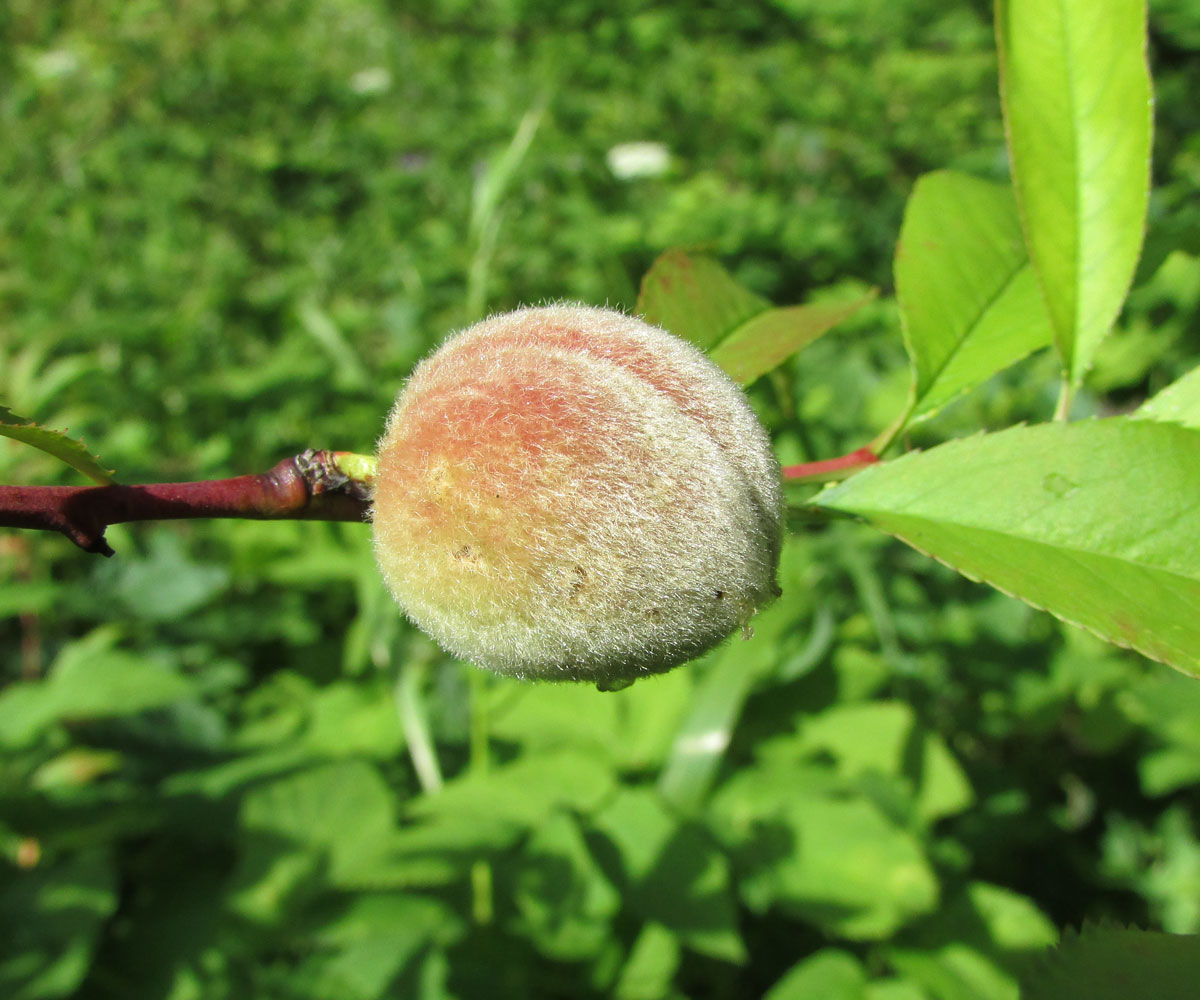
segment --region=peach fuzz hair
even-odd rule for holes
[[[614,689],[642,676],[667,670],[712,648],[774,599],[782,533],[782,494],[779,463],[740,389],[700,351],[664,331],[618,312],[578,305],[554,305],[494,316],[452,337],[414,370],[389,416],[379,450],[373,513],[375,555],[390,591],[409,617],[453,655],[516,677],[591,681]]]

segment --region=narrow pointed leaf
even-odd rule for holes
[[[48,429],[16,414],[4,406],[0,406],[0,435],[28,444],[57,458],[96,482],[107,484],[114,482],[114,472],[104,468],[96,457],[91,454],[83,443],[69,438],[62,432]]]
[[[1159,392],[1136,412],[1135,417],[1176,423],[1193,428],[1200,429],[1200,367],[1197,367]]]
[[[1052,343],[1052,328],[1025,250],[1015,200],[1009,187],[950,171],[939,171],[920,178],[908,202],[895,259],[895,279],[905,338],[914,373],[913,405],[910,420],[927,417],[958,395],[1033,351]]]
[[[1022,427],[950,443],[868,469],[817,496],[819,506],[856,515],[973,578],[981,580],[1117,644],[1129,647],[1200,677],[1200,431],[1168,423],[1114,417],[1107,420]]]
[[[769,309],[742,324],[710,350],[709,357],[740,385],[748,385],[815,341],[832,328],[856,312],[875,297],[876,293],[873,289],[869,294],[849,302],[811,304]]]
[[[659,257],[643,279],[636,309],[646,320],[706,350],[747,321],[772,307],[767,300],[745,288],[714,259],[672,249]]]
[[[1148,199],[1152,117],[1150,76],[1146,60],[1146,0],[997,0],[996,23],[1002,93],[1014,181],[1030,254],[1054,326],[1057,345],[1070,380],[1077,383],[1090,365],[1098,345],[1116,319],[1129,288],[1141,248]]]

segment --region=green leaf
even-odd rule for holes
[[[650,919],[657,919],[677,934],[681,942],[693,951],[726,962],[740,964],[747,960],[747,951],[740,935],[738,908],[728,859],[715,845],[711,836],[697,823],[685,823],[674,830],[664,846],[653,869],[635,892],[631,904]]]
[[[1086,927],[1081,932],[1066,934],[1061,944],[1021,976],[1021,997],[1025,1000],[1125,1000],[1134,996],[1164,1000],[1192,1000],[1196,994],[1196,985],[1200,980],[1200,937],[1133,929]]]
[[[33,741],[48,727],[57,722],[126,715],[163,707],[196,693],[191,680],[160,665],[124,652],[107,648],[93,641],[84,640],[64,648],[46,680],[13,683],[0,694],[0,746],[21,746]]]
[[[136,556],[108,564],[104,567],[109,594],[130,616],[149,621],[180,621],[210,602],[230,585],[231,573],[225,566],[194,561],[177,532],[161,531],[151,536],[148,552],[144,558]]]
[[[864,1000],[929,1000],[929,995],[914,984],[902,979],[889,979],[875,981],[868,984],[864,992]]]
[[[1029,353],[1053,342],[1053,331],[1025,250],[1012,188],[951,171],[940,171],[920,177],[908,202],[895,257],[895,281],[905,339],[913,368],[914,382],[910,420],[928,416],[958,395]]]
[[[73,995],[86,975],[104,922],[117,907],[116,878],[107,850],[91,849],[60,861],[25,870],[4,865],[0,873],[0,923],[6,930],[0,937],[0,994],[9,1000],[45,1000]]]
[[[671,249],[658,258],[643,279],[635,311],[648,322],[661,327],[704,350],[708,349],[747,321],[771,308],[769,301],[747,289],[734,279],[724,267],[711,258]]]
[[[875,297],[876,293],[873,289],[869,294],[849,302],[837,303],[818,303],[769,309],[743,323],[710,350],[709,357],[741,385],[749,385],[762,375],[770,371],[860,309]]]
[[[1165,423],[1115,418],[1081,423],[1022,427],[950,443],[865,470],[814,498],[818,506],[858,516],[975,579],[981,580],[1119,645],[1129,647],[1200,677],[1200,522],[1196,517],[1196,498],[1200,496],[1200,431]]]
[[[1039,948],[1054,943],[1057,937],[1055,927],[1031,899],[1003,887],[976,881],[966,886],[961,899],[948,904],[939,915],[949,934],[963,940],[963,928],[969,923],[975,930],[981,945],[985,939],[977,931],[984,931],[988,945],[1002,951],[1013,952]]]
[[[546,956],[563,961],[584,961],[600,953],[611,933],[611,920],[621,908],[621,896],[606,877],[589,852],[577,823],[570,815],[561,812],[555,814],[532,835],[521,854],[513,895],[516,906],[521,915],[522,930]]]
[[[304,983],[304,1000],[373,1000],[397,995],[392,982],[407,968],[416,963],[429,943],[454,939],[462,933],[460,922],[449,908],[432,899],[399,893],[365,892],[340,896],[336,910],[317,909],[313,916],[317,921],[312,933],[301,938],[292,930],[292,945],[304,956],[298,964],[294,981]]]
[[[966,776],[939,736],[920,727],[912,707],[902,702],[869,702],[853,704],[836,705],[803,721],[798,738],[792,741],[797,751],[806,756],[825,754],[832,756],[839,774],[854,777],[873,772],[907,779],[912,785],[913,797],[922,818],[930,820],[960,812],[971,804],[973,796]]]
[[[538,752],[565,747],[593,749],[611,761],[616,755],[618,738],[621,734],[621,707],[618,701],[639,686],[635,685],[616,693],[602,692],[589,685],[533,685],[501,678],[489,686],[489,729],[494,739],[519,745],[527,752]]]
[[[40,614],[52,609],[61,597],[61,584],[50,580],[34,582],[27,580],[0,583],[0,619],[13,618],[21,614]]]
[[[1055,329],[1056,342],[1069,380],[1078,384],[1120,311],[1135,270],[1142,242],[1148,201],[1152,116],[1150,73],[1146,61],[1146,5],[1144,0],[998,0],[995,11],[1001,86],[1014,180],[1029,252]]]
[[[820,779],[793,766],[765,766],[740,769],[713,797],[711,812],[713,829],[732,854],[742,895],[750,908],[759,912],[775,905],[831,934],[854,940],[882,940],[919,915],[931,911],[938,902],[938,883],[919,842],[864,796],[847,796],[843,790],[820,788]]]
[[[298,887],[321,880],[335,886],[351,887],[374,885],[375,866],[384,854],[395,826],[394,796],[372,763],[351,760],[316,766],[258,785],[243,797],[240,815],[244,847],[232,883],[231,898],[235,909],[244,916],[259,921],[284,920]]]
[[[1165,746],[1144,754],[1137,765],[1144,793],[1153,796],[1163,795],[1200,782],[1200,728],[1195,723],[1200,714],[1200,686],[1190,679],[1177,674],[1159,673],[1132,686],[1127,683],[1123,687],[1120,703],[1121,714],[1153,736]]]
[[[522,828],[534,828],[545,822],[556,808],[562,807],[586,810],[593,808],[610,792],[614,779],[612,771],[593,756],[577,751],[543,755],[526,755],[509,764],[484,774],[470,773],[446,784],[442,790],[415,800],[410,808],[413,815],[425,819],[451,820],[455,822],[504,822]]]
[[[616,1000],[656,1000],[671,996],[670,985],[680,962],[680,945],[676,936],[668,929],[651,921],[642,928],[621,971],[614,993]]]
[[[762,1000],[862,1000],[867,980],[866,974],[858,960],[848,953],[832,949],[825,949],[794,965],[768,992]]]
[[[660,797],[651,789],[622,789],[594,820],[595,829],[613,845],[620,860],[619,881],[625,903],[644,922],[661,923],[693,950],[725,961],[740,962],[747,956],[738,929],[738,916],[728,861],[699,824],[680,820],[668,810]]]
[[[308,703],[310,709],[309,726],[303,741],[316,753],[331,758],[359,756],[391,760],[403,749],[404,740],[395,706],[383,677],[371,676],[356,682],[337,681],[316,691]]]
[[[560,810],[592,811],[611,793],[615,779],[613,772],[593,753],[565,747],[554,753],[525,753],[512,762],[484,773],[469,772],[449,782],[440,790],[415,799],[407,808],[413,821],[406,823],[391,840],[391,857],[374,871],[377,883],[401,886],[446,884],[463,878],[482,853],[506,849],[528,831],[540,829]]]
[[[588,685],[541,685],[498,679],[489,686],[489,729],[494,739],[522,747],[527,752],[539,753],[561,748],[593,750],[628,769],[656,768],[669,749],[693,688],[693,674],[688,671],[674,671],[646,678],[618,692],[602,692]]]
[[[101,484],[110,484],[114,482],[114,471],[103,468],[97,458],[90,453],[82,442],[68,438],[63,432],[43,428],[35,423],[14,413],[6,407],[0,405],[0,435],[28,444],[57,458],[89,478]]]
[[[335,882],[345,881],[357,873],[369,870],[369,854],[372,846],[380,843],[395,826],[394,796],[374,765],[362,760],[349,760],[314,767],[258,786],[243,798],[240,818],[243,828],[268,832],[294,841],[298,845],[317,848],[327,853],[330,879]]]
[[[711,358],[737,382],[746,386],[810,344],[875,297],[875,290],[849,302],[824,302],[777,308],[739,283],[722,265],[708,257],[672,249],[658,258],[643,279],[635,311],[648,322],[661,327],[708,352]]]
[[[1138,409],[1134,417],[1176,423],[1193,428],[1200,429],[1200,367],[1197,367],[1163,389]]]
[[[887,960],[911,981],[925,986],[930,995],[947,1000],[1017,1000],[1014,962],[1053,944],[1058,939],[1054,926],[1030,899],[990,883],[972,882],[954,892],[935,913],[912,929],[901,946],[888,948]]]

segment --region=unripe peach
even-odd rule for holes
[[[390,415],[379,449],[373,516],[376,557],[389,588],[409,617],[453,654],[506,675],[588,681],[615,688],[641,675],[665,671],[710,649],[774,599],[782,532],[780,468],[765,434],[738,387],[702,353],[664,331],[614,311],[561,304],[495,316],[452,337],[414,371]]]

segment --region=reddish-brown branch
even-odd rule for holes
[[[831,459],[783,467],[782,473],[785,481],[796,482],[818,482],[842,478],[844,474],[879,462],[878,455],[867,448],[861,448],[846,455]]]
[[[337,469],[333,451],[309,451],[282,461],[265,473],[218,480],[126,486],[66,487],[44,486],[0,486],[0,526],[59,531],[84,550],[108,556],[114,554],[104,537],[107,525],[148,520],[200,518],[299,519],[339,521],[365,521],[370,503],[366,484],[348,477]]]

